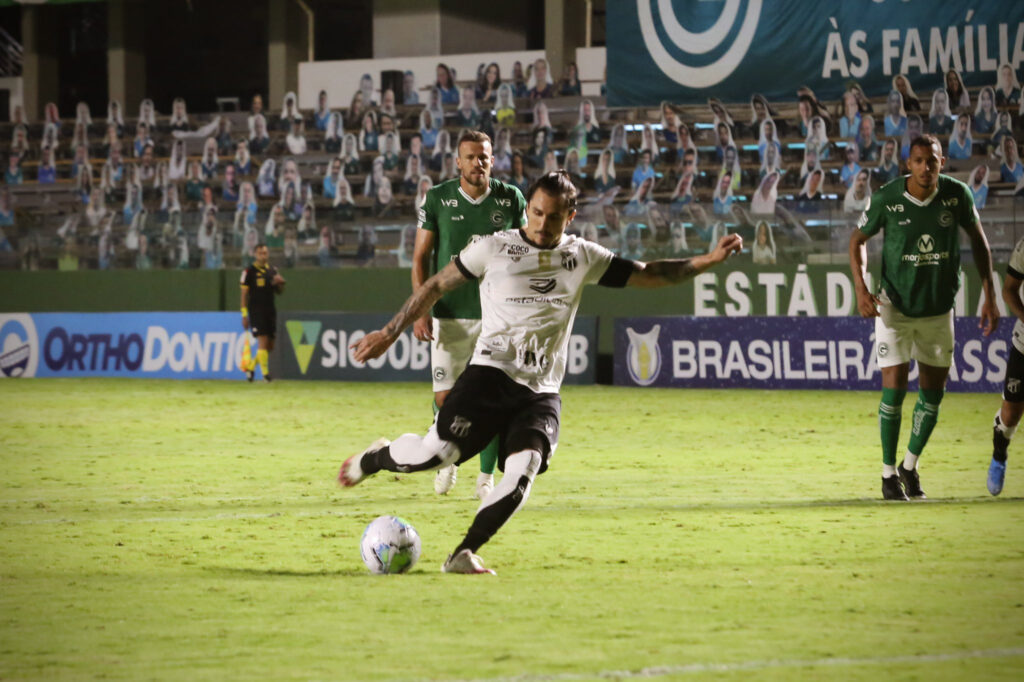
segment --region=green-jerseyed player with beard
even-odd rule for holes
[[[873,194],[850,239],[850,259],[860,315],[875,318],[875,348],[883,386],[879,415],[883,460],[882,494],[885,500],[925,499],[916,464],[936,423],[953,354],[953,304],[961,282],[959,228],[967,233],[984,292],[980,324],[986,337],[994,331],[1000,318],[993,291],[991,254],[970,190],[964,183],[940,173],[945,162],[940,141],[932,135],[924,135],[911,142],[907,176],[898,177]],[[911,358],[918,361],[920,386],[906,456],[897,468],[895,459]],[[883,233],[881,283],[876,296],[865,285],[866,241],[879,232]]]
[[[412,268],[413,291],[451,261],[473,238],[504,230],[522,228],[525,224],[525,200],[518,188],[491,178],[493,152],[490,138],[480,131],[467,131],[461,135],[457,147],[458,177],[439,184],[429,191],[422,206],[418,207],[418,225]],[[417,339],[431,342],[431,366],[435,411],[439,410],[472,355],[480,329],[481,310],[478,286],[474,283],[445,294],[433,308],[433,316],[427,315],[415,321],[413,331]],[[496,437],[480,454],[480,470],[475,491],[478,498],[483,500],[493,488],[499,445]],[[446,494],[456,482],[457,466],[453,464],[438,470],[434,484],[436,493]]]

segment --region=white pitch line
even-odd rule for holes
[[[612,670],[547,674],[525,674],[514,676],[453,680],[449,682],[555,682],[601,678],[612,679],[647,679],[672,675],[753,671],[771,669],[823,667],[844,667],[874,665],[892,665],[922,663],[938,663],[971,659],[1024,657],[1024,647],[980,650],[934,654],[906,655],[901,656],[856,658],[846,657],[833,657],[817,659],[796,659],[745,661],[730,663],[697,663],[646,667],[638,670]]]
[[[700,502],[676,504],[652,504],[633,506],[623,504],[585,505],[542,504],[524,509],[522,513],[531,514],[643,510],[661,512],[688,512],[752,511],[811,508],[889,506],[885,502],[871,498],[852,500],[784,501],[740,501],[733,503]],[[132,524],[138,523],[203,522],[226,520],[255,519],[283,516],[302,517],[333,516],[357,516],[367,514],[366,507],[356,510],[325,510],[314,512],[248,512],[224,513],[202,516],[165,516],[104,518],[95,516],[95,511],[75,512],[82,516],[23,520],[5,520],[0,514],[0,526],[21,526],[67,524],[121,523]],[[1004,504],[1020,502],[1021,498],[996,499],[986,495],[969,498],[935,498],[913,504]],[[308,498],[246,497],[240,498],[203,498],[205,502],[217,501],[230,502],[287,502],[306,503]],[[632,500],[650,502],[650,498],[617,498],[620,502]],[[568,501],[589,499],[606,501],[606,498],[589,497],[579,498],[569,497]],[[192,498],[167,498],[174,501],[184,501]],[[97,500],[88,500],[79,504],[96,504]],[[142,498],[146,502],[157,500]]]

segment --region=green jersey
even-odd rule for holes
[[[454,259],[474,237],[525,226],[526,201],[518,188],[491,178],[487,192],[480,198],[474,201],[461,188],[459,178],[454,178],[438,185],[428,191],[423,205],[418,212],[418,227],[433,232],[435,236],[431,271],[437,272]],[[469,282],[444,295],[434,306],[433,315],[438,318],[480,319],[481,315],[478,282]]]
[[[936,192],[924,201],[914,198],[906,189],[906,177],[899,177],[885,185],[871,196],[869,203],[859,220],[858,227],[867,236],[883,231],[882,270],[880,286],[897,310],[910,317],[925,317],[943,314],[951,310],[961,281],[959,228],[973,226],[979,221],[972,194],[967,185],[951,177],[939,174]]]

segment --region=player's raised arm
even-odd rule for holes
[[[997,329],[1000,315],[995,298],[993,281],[992,258],[988,242],[979,219],[963,227],[968,234],[971,244],[972,255],[980,277],[984,294],[984,300],[982,304],[979,325],[983,330],[983,335],[988,336]]]
[[[742,248],[742,238],[737,234],[727,234],[720,239],[714,250],[707,254],[685,259],[668,259],[652,261],[647,263],[635,262],[635,268],[626,283],[629,286],[652,288],[677,284],[690,279],[724,261]]]
[[[355,351],[354,356],[357,361],[363,362],[381,356],[398,337],[402,331],[417,319],[425,315],[438,300],[446,293],[469,281],[453,261],[417,288],[390,322],[380,330],[369,333],[351,346]]]

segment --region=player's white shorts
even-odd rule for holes
[[[924,364],[937,367],[950,367],[952,363],[954,344],[954,318],[952,310],[945,314],[927,317],[908,317],[899,312],[892,304],[884,302],[879,306],[880,316],[875,319],[875,348],[877,363],[880,368],[889,367],[907,363],[912,359]]]
[[[481,330],[481,319],[447,319],[432,318],[433,341],[431,343],[431,357],[433,392],[452,390],[458,376],[463,372],[472,356],[476,342]]]

